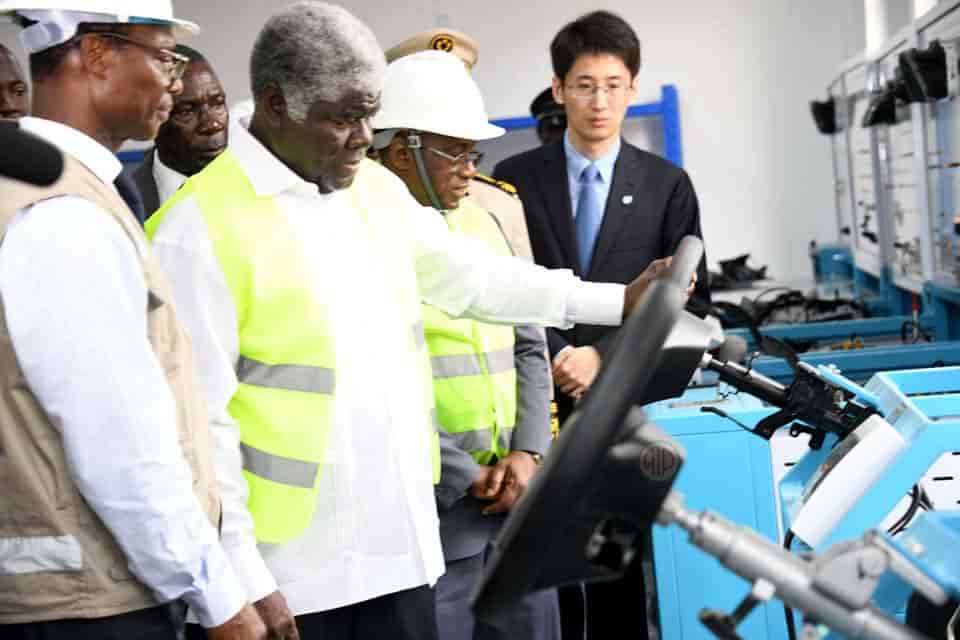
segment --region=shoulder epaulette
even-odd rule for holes
[[[473,179],[475,179],[492,186],[496,187],[510,195],[517,197],[518,193],[516,187],[510,183],[502,180],[499,180],[481,173],[476,173]]]

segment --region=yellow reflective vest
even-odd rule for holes
[[[239,326],[239,357],[236,368],[239,385],[227,408],[240,427],[243,472],[249,488],[248,508],[253,518],[258,541],[279,544],[293,540],[305,530],[314,515],[333,414],[337,382],[335,341],[326,300],[312,287],[303,285],[314,278],[295,230],[272,197],[258,196],[245,172],[228,149],[204,170],[194,176],[145,223],[148,237],[153,238],[168,211],[186,198],[194,198],[202,214],[215,255],[232,296]],[[398,370],[419,372],[407,378],[411,393],[422,393],[430,415],[424,415],[424,426],[430,430],[435,483],[439,480],[439,447],[429,383],[429,362],[424,343],[411,237],[401,218],[394,213],[394,203],[380,201],[380,181],[387,177],[383,168],[367,160],[349,190],[356,211],[365,219],[372,243],[388,265],[395,300],[385,301],[384,322],[403,322],[409,339],[409,363],[399,363]]]
[[[456,319],[430,305],[423,305],[424,325],[432,369],[435,401],[440,426],[451,435],[461,449],[470,453],[480,464],[488,464],[494,456],[501,458],[508,454],[517,412],[517,378],[514,362],[515,333],[513,327],[483,323],[468,319]],[[466,198],[457,209],[445,212],[444,217],[450,231],[482,241],[498,254],[511,255],[510,249],[499,226],[490,213]]]

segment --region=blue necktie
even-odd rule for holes
[[[599,171],[596,165],[592,163],[585,167],[580,177],[580,188],[576,211],[575,228],[578,253],[582,275],[586,275],[589,270],[595,244],[602,221],[603,211],[603,204],[600,200],[596,183],[599,177]]]
[[[146,217],[145,207],[142,198],[136,185],[132,178],[126,173],[120,173],[114,181],[114,185],[121,197],[128,206],[141,226],[145,223]]]

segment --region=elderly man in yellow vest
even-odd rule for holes
[[[251,118],[236,120],[227,150],[183,186],[145,225],[159,259],[174,283],[175,295],[191,329],[210,406],[219,457],[218,476],[224,496],[223,542],[243,585],[274,637],[334,640],[429,640],[437,637],[433,585],[444,570],[433,486],[439,475],[438,431],[434,422],[428,359],[421,322],[421,299],[452,315],[491,321],[569,326],[576,322],[618,325],[664,264],[627,286],[581,282],[568,272],[551,272],[514,258],[499,256],[452,235],[433,211],[419,206],[400,179],[365,156],[372,139],[370,120],[379,107],[385,60],[372,31],[343,8],[321,2],[301,0],[272,15],[255,41],[249,67],[255,107]],[[492,496],[500,491],[495,479],[487,485]]]
[[[13,14],[29,57],[34,91],[33,117],[21,118],[19,128],[59,148],[65,163],[59,181],[43,188],[0,178],[0,363],[4,385],[0,406],[0,635],[5,640],[139,639],[176,640],[182,635],[184,601],[214,639],[264,639],[265,632],[217,539],[221,503],[214,477],[213,444],[186,334],[179,323],[169,288],[125,199],[116,152],[125,139],[151,139],[170,112],[174,97],[181,89],[182,62],[173,51],[178,33],[197,31],[196,25],[175,20],[169,0],[73,2],[68,0],[0,1],[0,14]]]
[[[441,481],[436,490],[446,571],[437,584],[437,615],[440,640],[552,640],[560,637],[556,590],[537,592],[517,603],[507,622],[496,629],[474,619],[468,601],[483,567],[488,548],[503,521],[501,513],[510,509],[525,489],[550,441],[550,374],[544,351],[545,339],[537,327],[506,327],[452,317],[440,310],[426,305],[423,312],[425,333],[432,364],[434,391],[440,425],[451,437],[443,439]],[[434,209],[453,235],[474,239],[501,255],[510,255],[510,248],[497,219],[466,196],[480,155],[474,148],[476,141],[498,137],[505,131],[489,123],[479,89],[456,56],[440,51],[423,51],[399,58],[388,66],[379,112],[374,118],[374,145],[383,164],[402,179],[419,203]],[[499,494],[491,496],[486,493],[490,474],[504,474]]]

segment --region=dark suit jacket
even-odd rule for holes
[[[578,259],[563,140],[505,159],[494,168],[493,176],[515,185],[523,203],[535,261],[548,268],[568,268],[589,281],[629,283],[654,260],[673,255],[682,237],[691,234],[702,237],[698,201],[692,184],[686,172],[666,160],[623,142],[615,167],[610,191],[592,262],[585,274],[581,270]],[[593,325],[578,325],[569,330],[547,330],[550,353],[555,356],[565,346],[594,345],[605,358],[616,334],[612,328]],[[698,281],[695,296],[703,301],[710,301],[705,258],[698,269]]]
[[[160,206],[158,190],[153,174],[154,162],[154,149],[152,148],[145,153],[144,160],[131,171],[131,175],[139,191],[144,204],[145,212],[147,217],[153,214]]]

